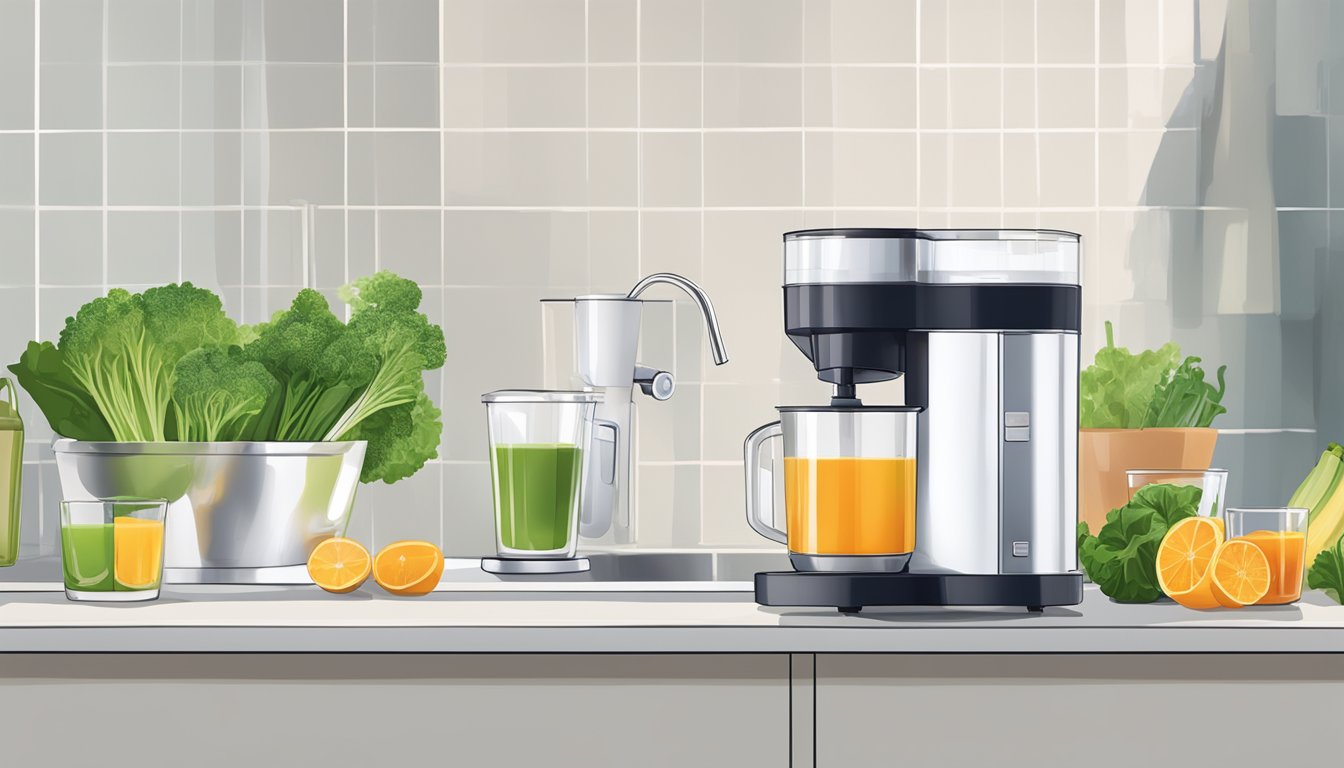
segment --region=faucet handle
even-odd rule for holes
[[[670,398],[675,390],[675,379],[670,372],[659,370],[648,366],[637,364],[634,373],[634,381],[646,395],[650,396],[659,401],[664,401]]]

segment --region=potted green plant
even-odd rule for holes
[[[1097,532],[1104,523],[1107,513],[1128,502],[1127,470],[1141,468],[1201,470],[1210,467],[1218,433],[1211,425],[1215,417],[1227,411],[1220,403],[1225,391],[1225,365],[1217,369],[1217,388],[1205,380],[1200,358],[1191,356],[1182,359],[1180,347],[1171,341],[1156,350],[1145,350],[1136,354],[1114,344],[1112,323],[1106,322],[1106,344],[1080,376],[1079,412],[1079,519]]]

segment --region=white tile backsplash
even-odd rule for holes
[[[35,329],[51,339],[78,305],[109,287],[189,279],[217,289],[240,320],[262,321],[306,283],[326,290],[379,268],[392,268],[427,285],[426,307],[446,325],[450,362],[430,379],[446,419],[440,460],[407,484],[362,490],[350,532],[373,543],[407,536],[441,542],[450,554],[474,555],[493,547],[480,393],[569,379],[542,366],[563,356],[543,347],[541,299],[626,290],[642,275],[666,269],[695,278],[715,301],[732,361],[722,368],[708,363],[699,316],[688,303],[650,305],[640,357],[673,369],[681,388],[668,403],[640,402],[638,493],[646,545],[766,545],[741,519],[740,439],[778,404],[825,397],[808,363],[779,331],[780,232],[807,226],[1013,226],[1073,229],[1084,234],[1084,358],[1100,343],[1101,321],[1112,318],[1131,348],[1175,338],[1209,363],[1229,362],[1229,427],[1319,427],[1322,442],[1344,431],[1344,412],[1312,406],[1340,385],[1331,362],[1311,371],[1309,350],[1339,345],[1334,307],[1319,297],[1335,280],[1344,178],[1329,155],[1344,144],[1340,14],[1325,4],[1111,0],[0,0],[0,355],[12,360]],[[1256,345],[1280,343],[1295,374],[1249,365]],[[1227,460],[1250,465],[1273,439],[1230,444]],[[302,206],[314,205],[311,252],[303,253]],[[1272,492],[1249,488],[1247,501],[1277,502]]]

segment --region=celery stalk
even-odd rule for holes
[[[1344,449],[1332,442],[1322,454],[1317,464],[1309,473],[1289,499],[1288,506],[1306,508],[1310,510],[1310,517],[1314,517],[1318,511],[1332,495],[1334,490],[1339,484],[1344,464],[1341,460]]]

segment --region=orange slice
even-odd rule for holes
[[[1212,568],[1213,580],[1213,593],[1218,602],[1225,607],[1237,608],[1255,603],[1265,597],[1270,587],[1271,577],[1268,560],[1262,550],[1253,543],[1240,539],[1234,539],[1225,543],[1219,550]]]
[[[1211,518],[1195,516],[1183,519],[1170,528],[1159,546],[1156,562],[1158,584],[1165,594],[1186,607],[1200,609],[1215,608],[1220,605],[1213,591],[1212,566],[1224,537],[1222,526]]]
[[[388,545],[378,553],[373,562],[373,575],[376,582],[387,591],[399,595],[423,595],[432,591],[439,581],[444,567],[443,554],[436,545],[424,541],[399,541]]]
[[[371,560],[369,552],[361,545],[352,539],[337,537],[322,541],[310,555],[307,565],[308,573],[316,585],[329,592],[346,593],[355,590],[365,582],[371,572]]]

